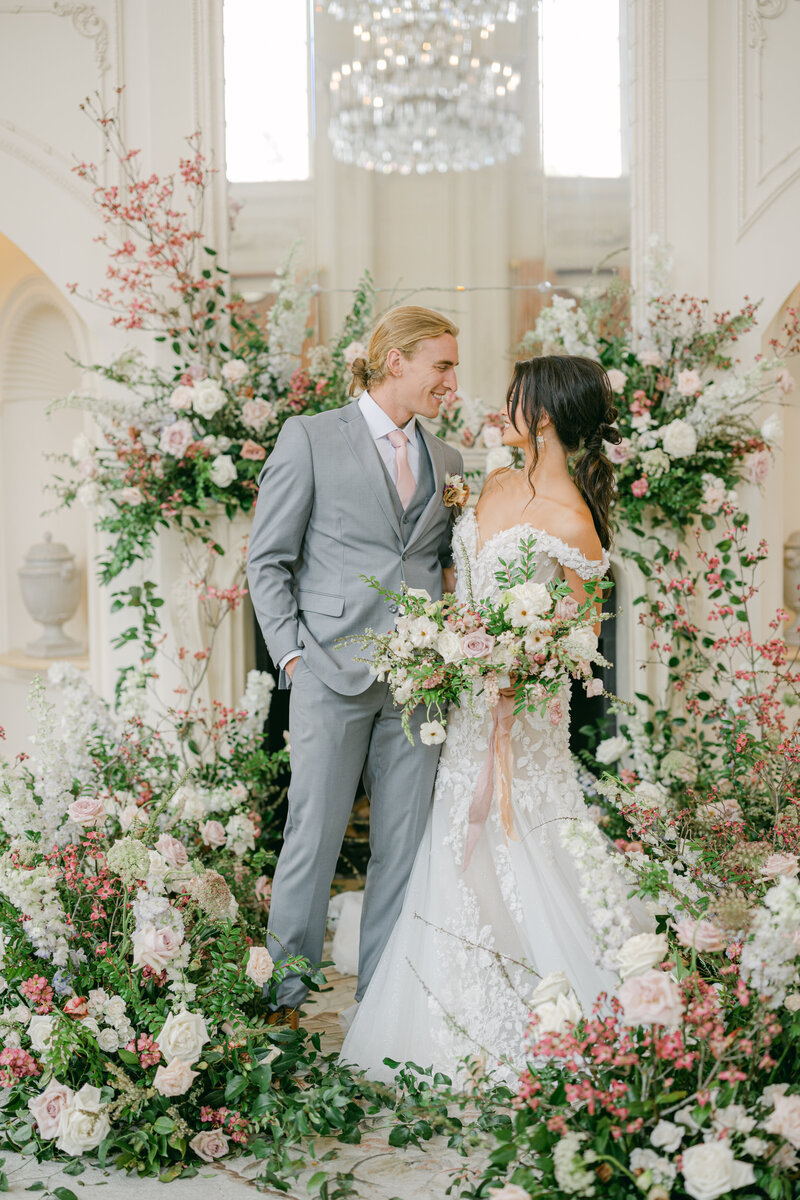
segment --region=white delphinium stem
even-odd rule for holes
[[[263,726],[268,714],[275,685],[273,678],[266,672],[252,670],[248,673],[245,691],[237,707],[238,711],[244,711],[247,715],[237,726],[233,735],[238,745],[255,748],[263,733]]]
[[[57,966],[64,966],[68,960],[70,928],[57,892],[57,878],[50,873],[47,863],[41,863],[33,868],[23,870],[14,866],[10,851],[0,856],[0,891],[19,912],[26,914],[21,926],[38,954],[53,961]]]
[[[612,857],[608,841],[592,822],[580,820],[565,822],[561,830],[562,842],[574,861],[580,880],[580,896],[589,913],[599,953],[599,963],[615,971],[617,950],[634,932],[628,895],[635,881],[622,855]]]
[[[800,882],[799,878],[780,877],[767,892],[756,914],[750,934],[744,944],[741,957],[741,972],[744,979],[765,998],[769,1008],[777,1008],[784,1002],[788,990],[796,981],[800,946],[796,940],[800,924]]]

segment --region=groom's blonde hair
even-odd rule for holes
[[[412,359],[420,342],[447,334],[457,337],[459,331],[456,325],[442,314],[424,307],[408,305],[389,310],[377,323],[372,333],[366,358],[362,357],[356,358],[352,365],[353,379],[350,388],[350,396],[356,395],[383,381],[387,373],[387,355],[391,349],[398,349],[407,358]]]

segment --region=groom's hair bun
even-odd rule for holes
[[[447,334],[457,337],[459,330],[449,318],[433,310],[419,306],[405,305],[392,308],[378,320],[371,335],[366,359],[356,358],[351,367],[353,378],[349,394],[355,395],[366,390],[368,386],[382,382],[387,373],[387,356],[390,350],[397,349],[408,359],[412,359],[420,342]]]
[[[351,369],[353,377],[350,389],[350,395],[363,392],[368,389],[370,376],[369,366],[366,359],[362,357],[358,357],[352,362]]]

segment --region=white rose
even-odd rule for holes
[[[618,990],[618,998],[623,1008],[623,1020],[626,1025],[654,1024],[668,1026],[677,1025],[684,1009],[684,1003],[676,982],[669,976],[660,971],[650,970],[626,980]]]
[[[613,392],[619,393],[623,393],[627,378],[627,374],[616,368],[610,368],[606,373]]]
[[[660,368],[664,366],[664,360],[662,355],[657,349],[644,349],[639,353],[638,357],[640,364],[644,367],[655,367]]]
[[[221,371],[223,377],[228,383],[235,384],[241,381],[248,374],[248,368],[245,362],[240,359],[231,359],[222,366]]]
[[[62,1111],[59,1126],[57,1145],[58,1149],[73,1157],[79,1157],[86,1152],[95,1148],[103,1141],[110,1131],[110,1122],[104,1105],[100,1101],[100,1089],[87,1084],[82,1087],[69,1101]]]
[[[162,454],[168,454],[176,458],[182,458],[188,448],[195,441],[195,434],[191,423],[185,419],[180,419],[165,427],[160,437],[159,448]]]
[[[136,507],[143,503],[145,498],[143,494],[138,487],[132,486],[124,486],[118,492],[116,498],[119,504],[126,504],[132,507]]]
[[[208,420],[225,405],[227,398],[222,390],[214,380],[206,379],[197,383],[192,390],[192,400],[194,411]]]
[[[508,589],[504,597],[508,602],[508,617],[512,625],[519,626],[527,626],[552,609],[553,605],[552,595],[544,584],[527,581]]]
[[[28,1034],[30,1038],[31,1047],[34,1051],[39,1052],[45,1051],[53,1031],[54,1019],[53,1015],[33,1015],[28,1025]]]
[[[697,371],[692,369],[686,369],[678,372],[676,379],[676,387],[679,394],[686,397],[695,395],[702,387],[702,382]]]
[[[791,1012],[796,1012],[800,1010],[800,993],[797,992],[788,994],[784,1002],[787,1010]]]
[[[193,401],[194,391],[192,387],[181,385],[174,389],[169,399],[169,403],[172,408],[177,411],[187,411],[191,409]]]
[[[685,1191],[695,1200],[714,1200],[734,1189],[754,1183],[753,1164],[737,1161],[727,1141],[714,1141],[691,1146],[683,1152],[681,1169],[684,1179]]]
[[[451,630],[446,629],[439,633],[436,644],[436,648],[439,654],[446,663],[456,662],[463,657],[460,637]]]
[[[119,1043],[118,1035],[114,1029],[107,1027],[102,1029],[97,1037],[97,1043],[100,1049],[107,1053],[113,1053],[118,1049]]]
[[[595,751],[595,759],[604,765],[610,765],[617,761],[627,752],[630,747],[628,740],[623,735],[619,735],[605,739],[600,743]]]
[[[481,437],[484,445],[487,450],[502,446],[502,431],[499,427],[492,425],[487,425],[482,429]]]
[[[620,976],[623,980],[640,974],[663,962],[668,950],[668,940],[666,934],[641,933],[628,938],[618,951],[616,957]]]
[[[446,740],[446,728],[438,721],[435,720],[430,722],[423,722],[420,727],[420,739],[424,745],[434,745],[442,743]]]
[[[32,1016],[32,1012],[26,1005],[20,1004],[10,1011],[11,1018],[16,1022],[25,1026],[30,1022]]]
[[[561,995],[567,995],[571,989],[571,984],[566,974],[561,971],[554,971],[547,974],[535,988],[531,998],[532,1007],[536,1008],[541,1004],[554,1001]]]
[[[228,486],[237,476],[237,472],[236,467],[231,456],[227,454],[219,454],[212,462],[209,473],[212,481],[217,487],[223,488]]]
[[[583,1018],[583,1012],[574,994],[570,991],[569,995],[559,994],[555,1000],[537,1005],[535,1012],[539,1019],[536,1033],[563,1033],[568,1023],[576,1024]]]
[[[487,474],[499,469],[511,466],[513,462],[513,455],[511,449],[505,445],[501,445],[490,449],[487,455],[485,467]]]
[[[650,1139],[652,1145],[671,1153],[677,1149],[686,1131],[683,1127],[670,1121],[662,1119],[658,1121],[651,1134]]]
[[[570,631],[560,643],[563,650],[569,657],[577,661],[590,660],[597,650],[598,644],[597,636],[592,628],[588,626],[578,626]]]
[[[182,1010],[168,1016],[156,1040],[167,1063],[178,1057],[189,1065],[198,1059],[203,1046],[210,1040],[206,1024],[201,1014]]]
[[[673,458],[684,458],[693,455],[697,448],[697,434],[695,428],[686,421],[677,418],[661,429],[662,449]]]

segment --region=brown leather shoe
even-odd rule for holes
[[[300,1010],[283,1005],[268,1014],[267,1021],[268,1025],[277,1026],[287,1026],[293,1030],[298,1030],[300,1021]]]

